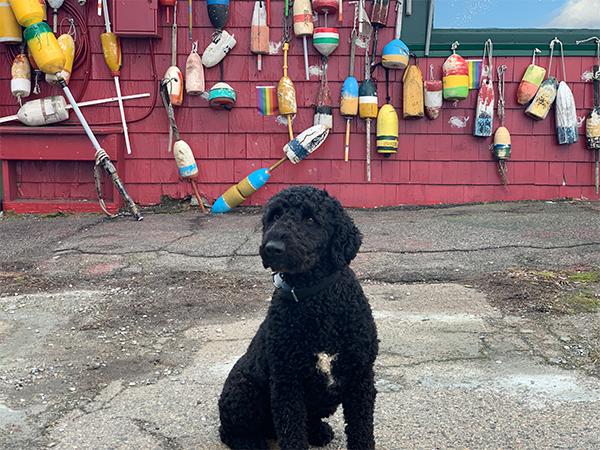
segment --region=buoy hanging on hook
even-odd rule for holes
[[[16,97],[21,105],[21,99],[29,96],[31,92],[31,67],[28,59],[25,54],[18,54],[13,61],[11,68],[11,94]]]
[[[469,91],[468,85],[469,75],[468,66],[465,60],[460,55],[456,54],[456,49],[460,42],[456,41],[452,45],[453,54],[447,58],[443,65],[443,98],[450,101],[456,101],[466,99]]]
[[[535,59],[536,53],[542,53],[539,49],[535,48],[533,52],[533,57],[532,62],[528,67],[519,85],[517,92],[517,100],[519,104],[524,105],[533,99],[543,81],[546,74],[546,70],[539,66],[535,65]]]

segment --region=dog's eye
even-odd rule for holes
[[[310,217],[309,216],[306,220],[307,223],[315,223],[315,222],[314,218]]]
[[[272,219],[273,221],[277,221],[279,219],[279,215],[275,214],[276,215],[273,215]]]

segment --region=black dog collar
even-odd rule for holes
[[[340,277],[340,271],[337,271],[332,275],[323,279],[319,284],[305,288],[297,289],[286,282],[283,273],[273,273],[273,282],[276,289],[283,298],[290,300],[294,300],[297,302],[302,299],[312,296],[330,287]]]

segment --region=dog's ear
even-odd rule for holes
[[[352,220],[346,213],[341,205],[336,201],[337,205],[334,207],[336,219],[330,246],[330,256],[332,261],[337,268],[345,267],[356,257],[362,241],[362,234],[354,224]]]

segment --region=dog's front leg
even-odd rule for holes
[[[295,380],[288,382],[274,379],[271,383],[271,404],[274,423],[279,445],[281,450],[305,450],[309,449],[307,423],[307,412],[305,400],[304,390],[299,382]]]
[[[374,375],[372,369],[365,369],[364,373],[355,373],[354,382],[351,384],[352,388],[348,390],[343,401],[343,407],[346,424],[346,432],[348,444],[348,450],[371,450],[375,449],[373,420],[376,391],[374,385]]]

